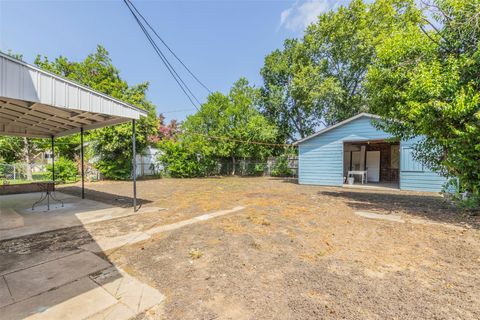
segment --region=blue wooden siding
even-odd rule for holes
[[[392,136],[381,130],[377,130],[371,123],[371,117],[363,116],[303,142],[298,145],[299,151],[299,184],[305,184],[335,186],[343,186],[343,142],[358,141],[377,140],[390,138]],[[436,192],[440,191],[445,179],[439,175],[427,169],[413,158],[412,150],[412,146],[415,141],[400,142],[400,189],[408,190],[427,191],[431,191]]]
[[[338,186],[343,186],[343,143],[347,141],[362,141],[383,139],[391,137],[387,133],[376,129],[371,123],[371,117],[364,116],[305,141],[299,144],[299,184],[306,184]]]
[[[400,189],[406,190],[440,192],[443,185],[446,181],[446,178],[430,170],[424,165],[413,158],[413,145],[418,139],[414,140],[406,141],[402,141],[400,147],[401,154],[400,167]]]

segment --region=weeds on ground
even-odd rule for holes
[[[191,258],[194,259],[198,259],[203,256],[203,252],[199,249],[197,248],[194,248],[190,249],[189,253]]]
[[[251,247],[255,249],[260,250],[261,248],[261,244],[254,240],[253,240],[251,244]]]
[[[266,226],[270,226],[271,224],[269,220],[263,217],[258,217],[260,216],[254,215],[253,214],[248,216],[247,215],[247,219],[251,222],[255,224]]]

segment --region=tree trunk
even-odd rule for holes
[[[32,176],[32,172],[30,164],[31,159],[30,158],[30,153],[29,142],[27,138],[25,136],[23,139],[24,144],[23,153],[23,160],[25,163],[25,171],[27,180],[33,180]]]
[[[234,160],[236,160],[234,156],[232,156],[232,170],[231,175],[234,176],[235,174],[236,165],[236,161]]]

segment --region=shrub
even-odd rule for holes
[[[283,154],[278,157],[277,157],[273,168],[271,174],[272,176],[281,177],[285,177],[290,176],[292,175],[292,171],[289,167],[289,161],[288,156],[287,154]]]
[[[266,164],[262,163],[252,163],[247,165],[247,169],[245,173],[243,173],[249,176],[261,176],[264,174],[266,166]]]
[[[70,181],[76,181],[77,173],[78,173],[77,168],[75,162],[69,159],[62,157],[55,160],[55,180],[59,180],[67,182]],[[49,179],[53,179],[52,174],[52,164],[47,166],[48,175]]]
[[[164,140],[159,147],[162,151],[158,158],[164,167],[167,174],[173,177],[183,178],[192,177],[198,177],[205,176],[212,172],[215,166],[215,162],[206,157],[201,154],[196,153],[186,148],[181,143],[168,140]]]
[[[444,196],[447,200],[451,202],[457,207],[465,210],[479,212],[480,210],[480,195],[472,193],[465,191],[460,182],[458,178],[450,178],[447,182],[443,187],[442,192]]]
[[[119,180],[125,180],[131,178],[132,174],[132,166],[131,159],[125,159],[121,157],[116,158],[118,159],[103,159],[98,161],[95,166],[101,172],[104,177],[108,179]]]

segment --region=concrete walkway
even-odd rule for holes
[[[218,211],[201,215],[193,218],[189,219],[166,225],[158,226],[142,232],[133,232],[125,235],[114,237],[107,237],[97,238],[93,237],[95,241],[91,243],[79,247],[84,250],[98,253],[118,248],[123,246],[140,242],[148,239],[155,234],[174,230],[185,226],[204,221],[217,217],[243,210],[245,207],[239,206],[231,209]]]
[[[61,320],[82,320],[107,319],[118,320],[129,319],[158,305],[164,300],[164,296],[157,290],[147,284],[141,282],[107,260],[99,256],[93,252],[104,251],[148,239],[154,234],[174,230],[189,225],[243,210],[244,206],[201,215],[194,218],[167,225],[159,226],[143,232],[136,232],[122,236],[102,239],[97,239],[91,243],[69,251],[43,252],[32,253],[12,261],[0,262],[0,320],[36,319]]]
[[[30,260],[31,266],[18,270],[7,270],[0,278],[0,314],[2,320],[37,319],[128,319],[162,302],[164,297],[160,292],[130,276],[122,270],[117,268],[107,261],[90,252],[76,251],[71,254],[58,258],[50,259],[46,257]]]
[[[405,222],[402,218],[402,217],[398,215],[382,214],[374,212],[362,211],[355,211],[354,213],[359,216],[366,218],[372,219],[383,220],[387,221],[403,223]]]

